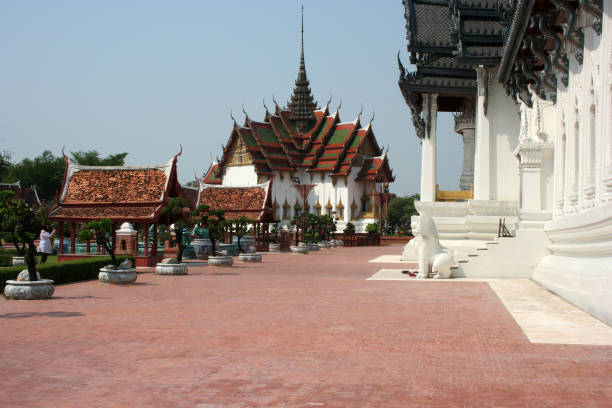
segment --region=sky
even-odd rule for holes
[[[264,120],[264,103],[273,110],[273,96],[282,106],[290,99],[299,66],[301,2],[290,0],[232,1],[165,1],[149,0],[61,1],[0,0],[0,151],[10,152],[14,162],[50,150],[59,157],[64,145],[67,152],[96,149],[103,155],[127,151],[126,165],[143,165],[165,163],[184,146],[178,165],[180,182],[187,182],[206,171],[230,136],[232,125],[230,111],[240,123],[244,120],[243,105],[252,120]],[[332,97],[331,108],[333,112],[341,101],[340,118],[344,123],[355,119],[363,106],[362,123],[367,123],[375,112],[373,129],[380,146],[389,147],[389,161],[396,177],[390,191],[402,196],[419,192],[421,147],[411,122],[410,113],[398,87],[397,52],[408,67],[402,2],[398,0],[304,0],[306,70],[315,99],[323,106]],[[451,114],[438,115],[437,180],[441,189],[457,189],[462,163],[461,137],[453,131]]]

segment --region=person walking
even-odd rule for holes
[[[50,233],[46,231],[49,227],[44,227],[40,233],[40,239],[38,247],[37,252],[41,254],[41,264],[46,262],[48,255],[53,253],[52,248],[51,241],[51,237],[56,233],[54,228]]]

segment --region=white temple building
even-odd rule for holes
[[[304,207],[308,213],[333,215],[337,222],[338,231],[342,231],[349,221],[355,225],[356,232],[363,232],[368,224],[379,222],[383,218],[389,196],[387,186],[394,178],[386,155],[379,146],[372,128],[372,120],[363,128],[361,121],[361,112],[352,122],[341,122],[338,109],[332,114],[329,110],[329,102],[322,108],[317,107],[311,92],[305,69],[303,31],[302,26],[302,46],[299,70],[292,97],[286,108],[281,108],[276,104],[274,112],[266,111],[264,121],[254,121],[247,116],[242,126],[235,121],[230,137],[223,149],[222,157],[212,163],[202,181],[204,184],[232,187],[243,187],[254,186],[269,182],[274,218],[286,224],[297,214],[301,214]]]
[[[416,205],[420,214],[426,213],[433,217],[442,243],[455,254],[452,277],[528,277],[608,324],[612,324],[612,0],[560,1],[502,0],[433,2],[425,0],[404,0],[410,62],[416,65],[416,71],[407,73],[400,61],[400,88],[409,107],[417,134],[422,140],[421,199]],[[464,139],[464,167],[459,191],[439,191],[436,185],[436,120],[438,112],[455,112],[456,130]],[[413,246],[405,248],[404,259],[414,259]]]

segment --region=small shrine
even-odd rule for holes
[[[85,243],[86,247],[84,253],[76,250],[77,224],[108,217],[117,226],[113,235],[113,246],[120,253],[128,253],[136,256],[136,266],[153,266],[162,259],[157,248],[157,225],[165,222],[160,212],[169,198],[183,195],[184,189],[178,182],[176,165],[180,152],[166,163],[153,166],[84,166],[74,163],[65,154],[66,168],[62,188],[55,207],[51,209],[49,219],[58,222],[59,251],[58,258],[60,262],[69,259],[80,258],[98,254],[91,252],[91,243]],[[64,226],[65,222],[70,222],[70,242],[68,252],[64,247]],[[152,233],[144,233],[143,251],[139,250],[138,230],[148,231]]]

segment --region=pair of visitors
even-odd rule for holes
[[[40,233],[40,239],[38,247],[37,252],[41,254],[41,264],[46,262],[48,255],[53,253],[52,249],[51,238],[55,233],[55,228],[50,233],[46,231],[50,228],[45,226]]]

